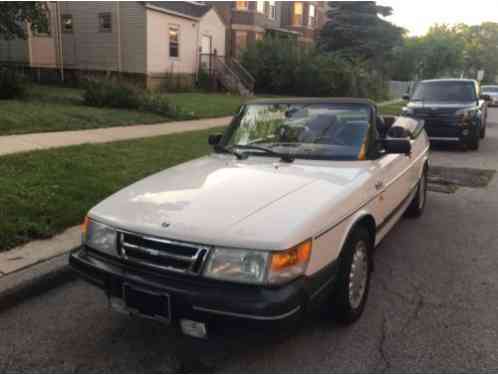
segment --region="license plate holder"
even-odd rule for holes
[[[159,321],[166,324],[170,324],[171,320],[171,309],[170,296],[168,293],[146,290],[137,286],[125,283],[122,287],[123,303],[124,301],[125,308],[129,313],[148,319]]]

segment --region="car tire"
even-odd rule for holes
[[[481,127],[480,136],[481,139],[484,139],[486,135],[486,127],[487,129],[486,123],[486,119],[484,123]]]
[[[372,265],[372,257],[373,241],[369,232],[364,226],[358,226],[350,233],[339,258],[339,268],[337,277],[335,283],[333,298],[333,304],[335,319],[340,323],[345,325],[354,323],[361,315],[364,309],[368,295]]]
[[[412,201],[406,211],[405,216],[413,218],[418,218],[424,213],[427,197],[428,171],[427,167],[424,167],[424,170],[417,186],[417,190],[415,195]]]
[[[468,140],[466,146],[467,144],[468,149],[475,151],[479,149],[480,141],[480,134],[476,131],[472,134],[470,139]]]

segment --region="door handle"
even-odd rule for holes
[[[376,190],[380,190],[384,187],[384,183],[381,181],[380,181],[375,184],[375,188]]]

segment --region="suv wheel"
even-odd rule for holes
[[[480,137],[479,131],[475,130],[474,130],[472,135],[470,137],[466,144],[469,149],[474,151],[479,149],[480,141],[481,135]]]
[[[350,324],[356,321],[361,315],[365,306],[368,294],[372,265],[371,255],[372,253],[372,239],[367,229],[363,226],[359,226],[350,233],[339,259],[339,270],[335,284],[334,301],[334,308],[337,321],[344,324]]]

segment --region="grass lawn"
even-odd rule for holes
[[[402,108],[406,105],[406,101],[400,101],[400,102],[383,106],[380,106],[379,109],[382,115],[400,115],[401,111]]]
[[[42,132],[89,129],[140,124],[160,123],[175,120],[160,115],[132,110],[88,107],[83,104],[82,90],[78,89],[34,84],[29,87],[27,98],[20,100],[0,100],[0,135],[22,134]],[[242,97],[229,95],[197,93],[168,94],[171,101],[188,112],[192,112],[195,118],[223,117],[233,114],[244,100]]]
[[[207,141],[208,134],[222,130],[220,129],[186,133],[139,140],[96,145],[87,145],[4,156],[0,158],[0,252],[32,240],[50,237],[69,227],[79,224],[88,210],[104,198],[135,181],[160,170],[203,155],[210,151]]]
[[[233,115],[244,102],[249,99],[240,96],[211,93],[179,93],[168,95],[171,101],[171,102],[189,112],[193,113],[196,118],[208,118],[221,117]]]

